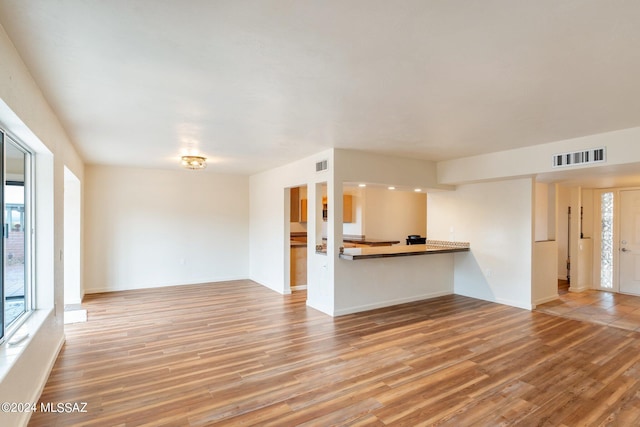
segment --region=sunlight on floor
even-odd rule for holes
[[[79,323],[87,321],[87,310],[82,309],[78,310],[64,311],[64,324]]]
[[[559,294],[559,299],[537,306],[536,311],[568,318],[615,327],[628,330],[640,331],[640,297],[596,290],[589,290],[579,293],[568,292]]]

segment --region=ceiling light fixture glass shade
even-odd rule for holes
[[[182,165],[186,168],[195,170],[202,169],[206,168],[206,158],[201,156],[182,156],[181,161]]]

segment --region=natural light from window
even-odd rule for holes
[[[614,196],[612,192],[606,192],[601,195],[601,216],[602,220],[601,229],[601,270],[600,287],[609,289],[613,288],[613,218]]]

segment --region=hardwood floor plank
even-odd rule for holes
[[[640,420],[640,333],[584,322],[453,295],[334,318],[305,306],[305,292],[282,296],[250,281],[227,282],[89,295],[83,304],[88,311],[88,322],[67,325],[67,341],[55,365],[41,397],[40,402],[87,402],[88,413],[34,413],[30,426],[160,426],[265,425],[408,426],[433,425],[457,426],[536,425],[637,425]]]

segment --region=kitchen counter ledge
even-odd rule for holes
[[[431,241],[427,240],[426,244],[418,245],[395,246],[362,247],[358,248],[345,248],[343,253],[339,253],[339,258],[347,260],[354,260],[395,257],[426,255],[445,253],[466,252],[470,251],[470,244],[466,242]]]

